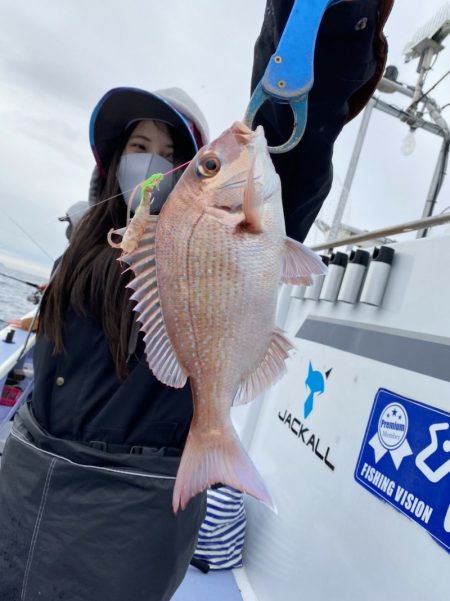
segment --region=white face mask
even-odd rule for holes
[[[127,207],[134,188],[141,182],[156,173],[164,173],[173,169],[173,164],[157,154],[141,153],[122,154],[116,175]],[[155,214],[159,213],[163,205],[175,185],[174,173],[171,173],[164,177],[158,189],[153,189],[153,201],[151,205],[151,213]],[[139,204],[141,196],[141,186],[139,186],[134,194],[130,210],[134,213]]]

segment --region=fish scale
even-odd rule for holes
[[[227,394],[231,406],[235,391],[242,376],[256,366],[267,347],[272,332],[280,267],[264,259],[264,249],[271,248],[257,239],[252,246],[233,242],[234,228],[226,228],[211,217],[203,215],[197,222],[188,238],[183,238],[177,230],[170,228],[170,224],[181,221],[184,207],[174,207],[174,214],[165,213],[160,222],[157,236],[166,241],[163,252],[157,255],[160,299],[164,308],[167,295],[176,291],[170,303],[179,318],[179,329],[172,331],[170,320],[166,321],[169,337],[184,336],[185,331],[192,331],[193,343],[186,351],[179,353],[179,358],[192,377],[198,379],[201,374],[201,367],[210,376],[205,394],[210,395]],[[186,264],[188,284],[181,291],[177,291],[176,282],[183,279]],[[261,294],[261,278],[265,281],[271,293],[270,297]],[[251,277],[248,272],[256,253],[260,261],[253,266]],[[248,312],[249,305],[259,309],[260,313]],[[262,336],[261,321],[266,325],[266,335]],[[173,248],[166,243],[173,239]],[[258,246],[258,252],[254,252],[253,245]],[[205,311],[205,298],[209,309]],[[255,355],[255,350],[259,345],[259,352]],[[233,347],[234,353],[226,352]],[[212,340],[207,334],[212,333]]]

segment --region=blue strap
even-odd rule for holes
[[[256,114],[263,103],[267,100],[279,103],[288,103],[292,107],[294,118],[294,130],[288,141],[278,147],[269,147],[269,152],[278,153],[286,152],[296,146],[302,137],[306,126],[308,101],[308,93],[313,84],[314,78],[313,68],[315,44],[320,24],[327,8],[344,0],[295,0],[294,4],[277,48],[269,62],[263,77],[255,89],[248,106],[244,120],[247,126],[251,127]]]

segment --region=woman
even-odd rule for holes
[[[131,189],[154,172],[166,172],[192,158],[207,137],[207,128],[199,109],[186,94],[177,88],[153,94],[133,88],[116,88],[104,95],[91,116],[90,139],[98,170],[90,195],[90,208],[72,234],[71,241],[45,293],[39,317],[39,334],[35,350],[35,386],[32,402],[18,413],[4,452],[0,476],[0,600],[90,601],[101,600],[163,601],[170,599],[183,577],[193,553],[204,510],[204,495],[200,495],[175,517],[170,507],[175,474],[191,420],[192,404],[189,386],[177,391],[157,381],[146,366],[142,337],[134,323],[128,288],[129,274],[121,274],[118,251],[107,244],[107,232],[125,226]],[[166,177],[151,209],[158,212],[176,179]]]

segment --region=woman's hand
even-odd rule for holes
[[[26,318],[18,319],[11,319],[7,322],[10,326],[28,331],[34,318],[35,317],[24,317]],[[39,320],[35,319],[32,329],[33,332],[37,330],[38,325],[38,321]]]

